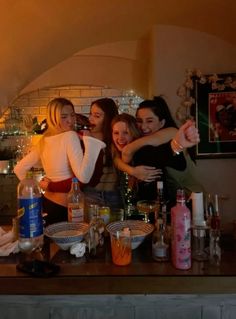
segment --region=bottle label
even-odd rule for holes
[[[83,222],[84,220],[84,209],[80,207],[77,203],[69,203],[68,206],[68,221],[73,222]]]
[[[191,242],[190,219],[190,214],[188,210],[182,208],[182,211],[175,208],[173,208],[172,211],[175,214],[172,214],[173,235],[172,238],[172,258],[174,265],[177,269],[189,269],[191,266]]]
[[[99,214],[100,216],[103,220],[106,226],[110,221],[110,208],[108,207],[103,206],[105,207],[100,207],[99,210]]]
[[[20,229],[19,233],[21,238],[32,238],[37,237],[43,234],[43,224],[41,210],[41,198],[39,197],[37,198],[23,199],[19,199],[19,206],[22,210],[21,209],[22,214],[20,218]]]
[[[157,245],[153,244],[152,249],[152,251],[153,257],[160,258],[168,258],[168,246],[166,245],[161,246],[156,244]]]

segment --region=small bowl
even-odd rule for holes
[[[108,224],[106,228],[109,233],[115,233],[118,231],[122,231],[123,229],[128,227],[130,229],[131,241],[131,245],[132,249],[136,249],[144,240],[148,235],[152,233],[154,229],[154,225],[138,220],[126,220],[124,221],[119,221]]]
[[[73,244],[81,242],[88,231],[90,226],[86,223],[80,222],[82,223],[66,222],[61,222],[59,223],[55,223],[50,225],[46,227],[44,231],[44,235],[45,235],[55,242],[62,250],[68,250]]]

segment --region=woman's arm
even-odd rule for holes
[[[123,162],[121,158],[118,156],[117,155],[114,159],[114,165],[120,170],[127,173],[128,174],[135,177],[139,180],[149,182],[153,181],[162,173],[160,169],[156,169],[155,167],[141,165],[137,166],[134,167],[128,164]]]
[[[40,162],[40,159],[39,152],[37,147],[34,147],[25,157],[18,162],[14,168],[14,172],[18,178],[20,180],[24,179],[28,170],[37,165],[37,167]]]
[[[177,129],[173,127],[168,128],[162,129],[148,136],[141,137],[125,146],[122,151],[122,159],[125,163],[129,163],[132,160],[134,153],[142,147],[146,145],[158,146],[166,143],[170,141],[175,135],[177,131]]]
[[[69,161],[71,167],[73,172],[80,182],[84,183],[88,183],[92,176],[94,171],[96,162],[100,152],[106,145],[105,143],[97,139],[90,136],[83,136],[83,140],[85,148],[84,154],[83,154],[80,143],[79,139],[77,137],[75,132],[71,132],[68,134],[67,149],[67,154]]]
[[[52,182],[49,178],[45,177],[39,182],[40,187],[44,190],[47,190],[51,192],[58,192],[67,193],[70,191],[72,178],[70,178],[63,180],[55,182]],[[80,186],[83,187],[84,185],[88,185],[92,187],[95,187],[99,182],[103,173],[103,151],[100,151],[100,153],[97,160],[93,174],[89,182],[90,183],[84,184],[80,182]]]
[[[172,148],[175,153],[181,152],[184,148],[188,148],[193,146],[197,144],[200,140],[198,130],[196,127],[194,122],[189,119],[186,123],[181,126],[178,130],[173,127],[159,130],[159,131],[152,134],[148,136],[142,137],[125,146],[122,152],[122,159],[125,163],[129,163],[132,159],[135,152],[143,146],[146,145],[158,146],[166,143],[172,140],[171,143]]]
[[[177,154],[187,148],[191,147],[199,143],[200,139],[198,130],[196,127],[194,122],[190,120],[187,121],[187,122],[180,127],[175,136],[172,140],[171,143],[172,150]]]

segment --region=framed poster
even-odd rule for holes
[[[217,79],[214,81],[209,81],[210,76],[205,76],[208,80],[204,83],[202,83],[197,79],[194,80],[195,116],[197,126],[200,134],[200,142],[196,147],[196,158],[223,158],[236,157],[236,74],[230,74],[223,74],[217,75]]]

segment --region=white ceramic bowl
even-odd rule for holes
[[[119,221],[108,224],[106,228],[109,233],[114,233],[114,234],[118,231],[122,231],[123,229],[128,227],[130,230],[131,239],[131,243],[132,249],[136,249],[144,240],[149,234],[151,234],[154,229],[154,225],[138,220],[127,220],[123,221]]]
[[[89,227],[90,226],[86,223],[80,222],[82,223],[63,222],[59,222],[61,223],[55,223],[50,225],[46,227],[44,231],[44,235],[45,235],[53,240],[62,250],[66,250],[70,248],[73,244],[81,242],[88,231]]]

